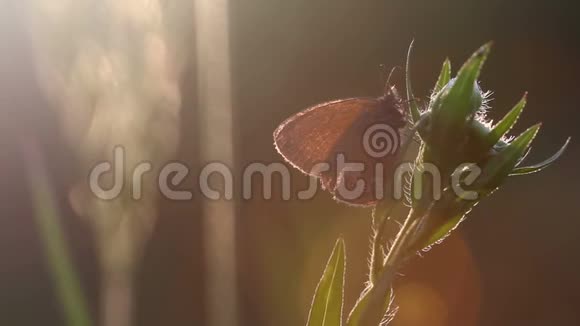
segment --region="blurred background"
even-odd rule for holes
[[[473,50],[491,39],[495,43],[481,78],[482,89],[494,91],[490,118],[499,119],[528,91],[528,105],[514,134],[539,121],[544,123],[528,161],[538,161],[552,154],[570,135],[573,139],[568,151],[555,165],[536,175],[509,179],[505,186],[474,209],[467,220],[449,239],[406,267],[395,289],[399,313],[391,325],[469,326],[536,325],[580,325],[580,248],[579,133],[580,111],[580,6],[574,0],[532,1],[398,0],[370,1],[321,0],[311,1],[231,0],[226,10],[227,53],[205,53],[208,63],[214,57],[229,63],[231,121],[208,126],[231,137],[221,141],[230,147],[235,180],[240,179],[242,168],[253,162],[281,162],[273,147],[271,133],[283,119],[311,105],[336,98],[379,95],[383,87],[380,66],[403,66],[408,45],[414,38],[413,77],[416,96],[427,97],[445,57],[451,58],[454,72]],[[92,319],[100,323],[103,269],[99,267],[100,235],[72,204],[69,193],[85,170],[79,156],[86,155],[86,143],[75,144],[76,134],[68,132],[67,126],[83,125],[81,121],[63,119],[62,103],[71,96],[53,96],[55,87],[94,87],[80,82],[59,86],[57,72],[75,68],[66,51],[43,51],[75,43],[76,49],[92,45],[77,41],[74,29],[52,30],[46,28],[60,22],[61,10],[40,11],[43,1],[5,1],[0,12],[0,106],[0,181],[0,325],[65,325],[65,319],[35,214],[33,187],[22,144],[35,143],[48,176],[66,244]],[[230,213],[235,215],[231,244],[225,256],[233,257],[230,305],[238,325],[304,325],[312,295],[337,236],[345,237],[347,258],[345,309],[349,312],[366,280],[371,210],[337,205],[325,192],[308,201],[284,201],[278,191],[266,201],[257,185],[253,199],[241,199],[241,189],[235,189]],[[198,192],[192,200],[179,202],[162,199],[146,215],[156,215],[154,225],[139,242],[134,269],[133,325],[210,325],[208,293],[208,255],[224,255],[208,249],[208,235],[203,222],[208,213]],[[159,98],[174,101],[158,106],[173,111],[161,129],[149,130],[151,120],[160,121],[157,115],[131,125],[146,130],[131,134],[131,142],[147,149],[153,132],[156,148],[174,148],[154,157],[160,162],[178,160],[197,170],[211,157],[204,156],[203,115],[213,108],[203,106],[199,74],[215,71],[200,65],[199,43],[203,29],[197,27],[200,7],[186,1],[159,1],[157,9],[164,13],[165,34],[158,34],[170,64],[143,74],[138,80],[168,81],[150,84],[134,92],[132,106],[139,107]],[[102,14],[95,21],[72,16],[90,30],[115,26],[116,20]],[[82,1],[93,5],[78,12],[94,14],[112,2]],[[127,102],[102,114],[115,124]],[[309,179],[292,170],[294,189],[303,189]],[[134,60],[136,70],[155,67],[151,62]],[[196,189],[196,179],[190,175],[181,188]],[[403,90],[403,75],[396,75],[396,82]],[[123,4],[140,8],[142,2],[130,1]],[[162,88],[157,98],[146,96]],[[274,190],[281,181],[274,178]]]

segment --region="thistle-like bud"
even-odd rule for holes
[[[569,140],[553,156],[541,163],[526,167],[519,167],[540,128],[540,124],[536,124],[511,140],[506,135],[515,123],[523,110],[526,100],[525,95],[505,117],[493,126],[485,120],[485,94],[478,85],[477,79],[491,47],[487,44],[477,50],[460,69],[456,77],[451,79],[449,61],[445,62],[427,109],[421,116],[427,122],[419,125],[419,132],[424,143],[416,165],[416,171],[413,184],[415,188],[414,193],[422,193],[418,198],[413,198],[413,208],[424,216],[416,241],[416,249],[425,248],[442,239],[461,222],[470,209],[500,186],[508,176],[526,174],[536,172],[551,164],[564,152]],[[432,176],[424,174],[426,164],[436,167],[441,185],[440,193],[435,195]],[[472,177],[464,177],[471,173]]]

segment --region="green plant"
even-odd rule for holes
[[[388,221],[398,218],[394,212],[404,203],[389,198],[383,199],[373,209],[369,279],[368,284],[347,317],[342,312],[345,251],[343,239],[338,240],[314,295],[307,324],[309,326],[341,326],[345,320],[348,326],[374,326],[386,324],[394,314],[392,307],[393,297],[392,282],[401,266],[418,252],[442,241],[451,231],[457,227],[473,207],[496,190],[509,177],[537,172],[548,166],[560,157],[565,150],[570,139],[551,157],[543,162],[529,166],[520,166],[541,124],[533,125],[515,138],[505,136],[516,122],[526,103],[525,95],[497,124],[491,125],[485,118],[485,93],[479,88],[477,80],[490,50],[490,44],[483,45],[464,63],[455,78],[451,78],[451,66],[449,59],[445,61],[426,109],[420,110],[413,95],[409,60],[412,48],[412,43],[407,57],[406,78],[407,97],[413,132],[417,133],[420,139],[420,148],[414,164],[410,184],[409,209],[400,229],[388,249],[384,230]],[[436,166],[443,182],[441,196],[434,196],[432,181],[425,172],[428,165]],[[464,176],[473,167],[477,167],[477,177]],[[464,192],[459,193],[455,190],[461,185]]]

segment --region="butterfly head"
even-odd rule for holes
[[[381,110],[388,116],[388,120],[392,123],[394,127],[399,129],[404,127],[407,121],[405,113],[406,112],[402,98],[399,96],[398,92],[394,86],[386,85],[384,94],[378,98]]]

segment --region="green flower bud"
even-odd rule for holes
[[[493,127],[490,122],[485,121],[485,94],[478,85],[477,79],[489,50],[489,44],[483,46],[472,55],[462,67],[455,78],[450,79],[450,63],[446,60],[438,79],[427,111],[421,114],[421,118],[428,122],[416,125],[423,142],[416,164],[412,187],[423,195],[418,198],[413,198],[412,207],[422,217],[414,247],[419,250],[440,241],[460,223],[468,212],[484,198],[501,186],[508,176],[533,173],[545,168],[561,156],[568,144],[570,139],[551,157],[541,163],[525,167],[519,166],[523,160],[540,128],[540,124],[534,125],[512,140],[506,136],[520,116],[526,103],[526,95]],[[455,186],[464,179],[453,178],[459,167],[467,164],[477,168],[479,174],[474,181],[460,188],[475,194],[475,199],[465,197],[455,192]],[[432,177],[421,173],[427,164],[435,165],[439,173],[442,193],[435,199]]]

